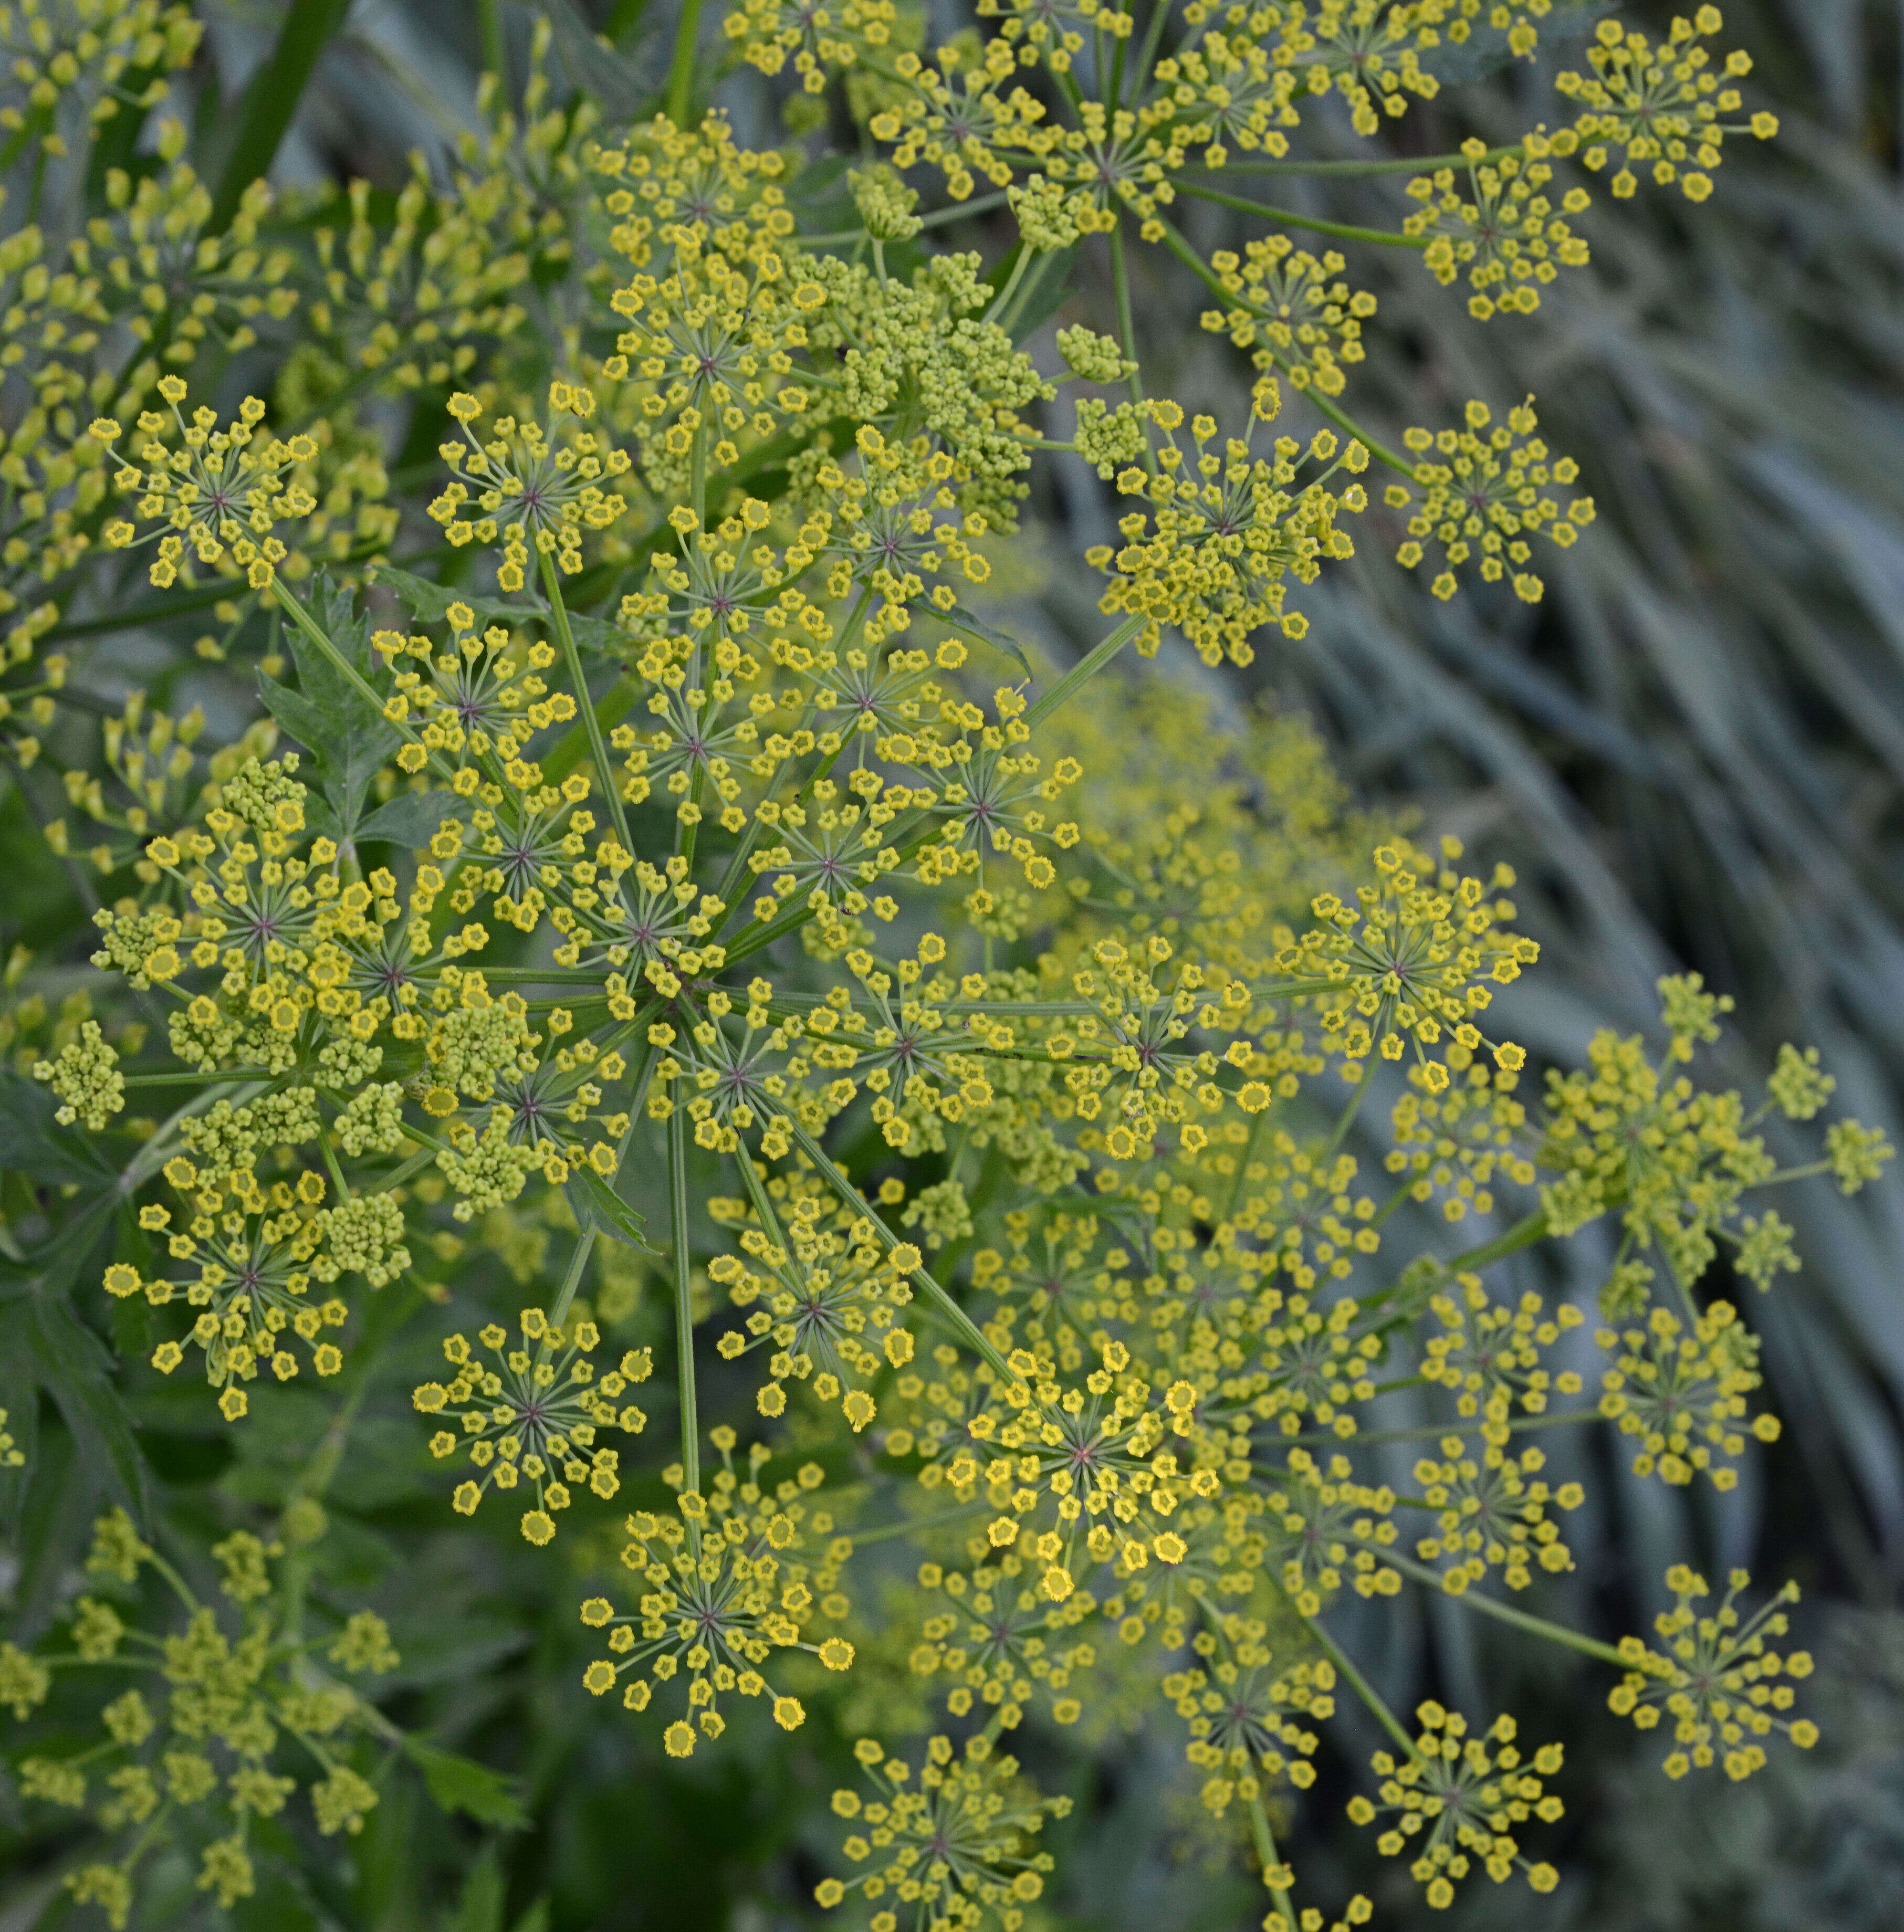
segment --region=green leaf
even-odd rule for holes
[[[645,1238],[644,1217],[621,1199],[611,1186],[590,1168],[578,1165],[572,1167],[563,1190],[581,1226],[593,1228],[650,1256],[660,1253]]]
[[[502,621],[524,621],[539,618],[544,614],[534,606],[505,604],[458,589],[443,587],[386,562],[375,566],[374,581],[390,589],[416,618],[429,624],[443,622],[452,603],[465,604],[480,618],[495,618]]]
[[[83,1466],[143,1523],[150,1521],[147,1468],[134,1436],[131,1415],[111,1378],[112,1359],[101,1340],[73,1312],[71,1292],[106,1251],[104,1241],[116,1209],[116,1198],[102,1193],[47,1246],[18,1262],[0,1257],[0,1402],[14,1418],[36,1412],[41,1390],[50,1396],[72,1436]],[[16,1520],[26,1484],[16,1484],[9,1514]]]
[[[415,617],[428,624],[443,622],[452,603],[464,603],[480,621],[547,629],[552,626],[551,612],[540,604],[502,602],[458,589],[446,589],[386,563],[376,566],[376,581],[392,589]],[[570,628],[579,649],[608,654],[619,654],[629,640],[614,622],[569,611]]]
[[[446,818],[467,820],[471,808],[469,802],[449,790],[431,790],[418,793],[401,793],[363,818],[356,826],[356,838],[359,843],[377,839],[415,850],[426,843]]]
[[[329,816],[323,828],[342,842],[355,843],[370,784],[403,738],[374,704],[294,625],[284,632],[299,670],[299,688],[294,692],[260,674],[260,696],[281,724],[310,754],[311,772]],[[373,669],[367,619],[348,590],[335,588],[320,573],[309,602],[312,615],[342,657],[369,682]],[[320,815],[313,814],[311,822],[317,830]]]
[[[276,46],[246,89],[235,140],[220,180],[207,230],[220,233],[230,224],[247,188],[270,170],[317,60],[349,12],[350,0],[297,0],[288,8]]]
[[[445,1812],[461,1812],[482,1824],[507,1829],[522,1828],[530,1822],[512,1780],[474,1760],[426,1743],[413,1736],[405,1736],[402,1749],[422,1772],[431,1796]]]
[[[0,1169],[18,1172],[44,1184],[98,1190],[117,1180],[117,1172],[90,1142],[71,1128],[60,1126],[55,1118],[59,1102],[47,1086],[15,1073],[0,1074]]]
[[[949,611],[935,614],[946,626],[985,644],[1008,656],[1022,668],[1028,677],[1033,676],[1032,667],[1021,644],[1007,634],[987,623],[963,606],[955,604]]]
[[[506,1892],[494,1841],[485,1841],[470,1867],[455,1911],[444,1920],[444,1932],[503,1932]]]

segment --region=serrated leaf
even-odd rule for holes
[[[445,1932],[503,1932],[506,1902],[505,1886],[494,1840],[484,1844],[470,1868],[454,1912],[444,1922]]]
[[[48,1087],[16,1073],[0,1074],[0,1170],[16,1172],[45,1184],[98,1190],[117,1180],[116,1172],[83,1136],[56,1121],[58,1101]]]
[[[452,603],[464,603],[479,616],[520,621],[542,615],[535,607],[505,604],[455,588],[446,588],[385,562],[375,568],[374,581],[391,590],[415,617],[430,624],[443,622]]]
[[[470,802],[450,790],[434,790],[398,794],[360,820],[355,834],[358,843],[377,839],[416,850],[430,839],[445,818],[467,820],[470,809]]]
[[[290,626],[284,633],[297,667],[299,687],[294,692],[260,675],[260,694],[281,724],[310,754],[311,777],[328,809],[330,823],[323,827],[342,842],[355,842],[370,784],[403,738],[375,704],[297,626]],[[335,589],[320,573],[309,603],[313,616],[340,656],[368,683],[373,671],[367,620],[348,591]]]
[[[580,1226],[592,1228],[640,1251],[653,1256],[660,1253],[645,1238],[644,1217],[622,1200],[610,1185],[590,1168],[579,1166],[572,1168],[563,1190]]]
[[[89,1263],[98,1257],[116,1207],[115,1197],[102,1193],[49,1245],[19,1262],[0,1256],[0,1330],[7,1337],[0,1353],[0,1384],[9,1412],[24,1415],[44,1390],[52,1397],[71,1433],[83,1465],[143,1523],[150,1520],[147,1467],[134,1437],[131,1415],[110,1378],[111,1358],[99,1338],[74,1313],[71,1294]],[[16,1485],[14,1515],[23,1485]]]
[[[534,627],[552,634],[554,628],[553,614],[541,605],[503,602],[476,596],[461,589],[446,589],[387,564],[378,566],[375,580],[392,589],[416,618],[428,623],[443,622],[451,604],[460,602],[470,608],[479,621]],[[568,614],[571,632],[579,649],[611,655],[620,651],[629,640],[613,622],[571,611]]]
[[[1028,677],[1033,675],[1032,667],[1022,646],[1008,634],[987,623],[963,605],[954,604],[948,611],[937,614],[939,621],[954,629],[986,644],[1008,656],[1023,670]]]
[[[406,1736],[403,1750],[421,1770],[432,1798],[445,1812],[461,1812],[480,1823],[506,1829],[521,1828],[530,1822],[512,1780],[474,1760]]]

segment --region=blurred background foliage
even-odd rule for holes
[[[1373,541],[1309,595],[1310,635],[1221,674],[1165,647],[1162,668],[1237,711],[1260,703],[1310,717],[1360,802],[1515,863],[1542,964],[1514,989],[1508,1029],[1540,1056],[1575,1064],[1596,1029],[1647,1027],[1659,974],[1692,968],[1736,999],[1733,1077],[1750,1084],[1784,1040],[1818,1044],[1850,1110],[1904,1140],[1904,148],[1899,137],[1900,9],[1853,0],[1731,0],[1728,41],[1747,46],[1782,136],[1733,160],[1704,208],[1661,196],[1582,222],[1596,262],[1531,317],[1451,327],[1455,293],[1350,244],[1382,313],[1350,400],[1378,430],[1536,394],[1546,439],[1580,459],[1600,514],[1587,541],[1549,564],[1547,601],[1531,610],[1503,594],[1437,603]],[[1439,1923],[1602,1932],[1878,1932],[1904,1922],[1904,1184],[1893,1178],[1848,1203],[1821,1181],[1793,1198],[1806,1268],[1770,1298],[1748,1293],[1787,1436],[1731,1496],[1688,1502],[1603,1471],[1621,1512],[1581,1550],[1573,1613],[1625,1628],[1655,1609],[1645,1586],[1685,1546],[1804,1585],[1827,1742],[1742,1786],[1668,1787],[1566,1670],[1420,1608],[1381,1610],[1385,1694],[1477,1688],[1575,1738],[1557,1894],[1470,1894]],[[439,1579],[443,1613],[393,1621],[418,1723],[518,1778],[520,1797],[478,1794],[479,1826],[392,1791],[356,1845],[354,1882],[338,1896],[260,1892],[243,1922],[492,1932],[649,1927],[756,1932],[810,1922],[819,1765],[740,1748],[692,1770],[665,1763],[653,1741],[581,1709],[567,1583],[515,1550],[449,1537],[410,1484],[416,1444],[394,1426],[363,1425],[331,1498],[334,1534],[360,1539],[367,1579],[401,1560]],[[400,188],[415,151],[443,169],[488,66],[523,80],[534,21],[548,22],[555,88],[593,93],[612,120],[653,112],[676,20],[667,0],[203,0],[207,39],[186,85],[193,158],[212,182],[270,154],[283,185],[358,177]],[[1174,1738],[1107,1726],[1058,1851],[1067,1879],[1044,1923],[1099,1932],[1254,1927],[1262,1898],[1197,1804]],[[1095,478],[1061,465],[1044,473],[1005,615],[1060,659],[1095,634],[1095,595],[1052,560],[1104,539],[1111,512]],[[1524,62],[1411,112],[1392,135],[1403,154],[1512,136],[1554,108],[1549,83],[1599,10],[1581,6]],[[172,1484],[272,1494],[307,1436],[288,1400],[233,1448],[194,1419],[146,1431],[155,1467]],[[1230,352],[1197,326],[1203,290],[1142,260],[1136,313],[1160,389],[1211,404],[1241,393]],[[1409,1886],[1356,1862],[1327,1772],[1292,1849],[1321,1894],[1366,1888],[1391,1926],[1429,1919]],[[5,938],[29,944],[73,925],[72,879],[47,860],[9,874]],[[1399,182],[1291,184],[1299,211],[1365,221]],[[745,70],[719,90],[744,145],[780,140],[776,104]],[[0,1886],[0,1932],[36,1923],[57,1880],[20,1871]],[[80,1482],[53,1468],[36,1507],[83,1516]],[[177,648],[158,638],[124,646],[128,687]],[[1589,1299],[1605,1270],[1585,1236],[1578,1280],[1545,1285]],[[1187,210],[1199,242],[1221,246],[1221,209]],[[52,1576],[11,1578],[17,1604],[51,1592]],[[954,30],[955,6],[935,0],[932,32]],[[1622,10],[1663,27],[1670,8]]]

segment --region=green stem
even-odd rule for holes
[[[1000,323],[1011,301],[1034,258],[1034,251],[1022,242],[1014,252],[1015,256],[1003,289],[996,295],[984,320]]]
[[[1110,236],[1110,250],[1120,344],[1125,359],[1132,365],[1127,382],[1133,404],[1142,405],[1143,392],[1135,337],[1134,320],[1122,224],[1121,215]]]
[[[1398,1442],[1437,1440],[1445,1436],[1478,1433],[1490,1425],[1477,1420],[1455,1421],[1401,1430],[1356,1432],[1352,1439],[1358,1446]],[[1505,1426],[1510,1433],[1581,1423],[1592,1423],[1602,1419],[1597,1409],[1587,1409],[1517,1418]],[[1333,1431],[1309,1431],[1281,1440],[1293,1444],[1341,1442]],[[1412,1378],[1410,1382],[1419,1384],[1420,1378]]]
[[[1767,1186],[1784,1184],[1813,1178],[1833,1171],[1833,1163],[1827,1159],[1785,1169],[1782,1169],[1767,1177],[1758,1186]]]
[[[246,190],[270,170],[315,66],[329,41],[344,24],[350,0],[297,0],[287,10],[273,52],[252,76],[237,112],[237,129],[205,224],[207,234],[222,234],[236,217]]]
[[[1128,617],[1084,656],[1054,686],[1028,709],[1024,718],[1028,728],[1035,728],[1042,720],[1053,714],[1080,688],[1112,661],[1122,649],[1142,628],[1147,620],[1141,615]]]
[[[665,108],[668,117],[684,130],[689,127],[703,0],[684,0],[665,92]]]
[[[914,1277],[963,1341],[991,1366],[1007,1384],[1017,1385],[1023,1379],[1011,1370],[1003,1356],[945,1288],[939,1284],[922,1264],[913,1270]],[[780,1116],[802,1150],[843,1202],[864,1216],[889,1253],[902,1244],[805,1128],[788,1114]]]
[[[1473,158],[1459,153],[1379,161],[1229,160],[1222,170],[1212,171],[1228,174],[1266,174],[1302,177],[1358,178],[1395,174],[1432,172],[1445,167],[1460,168],[1487,164],[1521,152],[1521,143],[1491,149],[1482,156]]]
[[[668,1149],[671,1235],[674,1250],[674,1280],[680,1430],[684,1492],[698,1492],[700,1489],[698,1410],[693,1346],[690,1255],[687,1203],[685,1107],[677,1101],[669,1118]]]
[[[128,1075],[122,1076],[123,1084],[128,1088],[157,1086],[182,1086],[242,1081],[268,1081],[273,1077],[267,1070],[242,1068],[209,1072],[177,1072]]]
[[[1469,1590],[1452,1600],[1594,1659],[1624,1668],[1629,1667],[1626,1659],[1614,1647]],[[1442,1588],[1440,1574],[1385,1550],[1380,1558],[1384,1563],[1425,1583]]]
[[[904,1520],[867,1532],[853,1531],[850,1539],[856,1552],[863,1546],[901,1536],[940,1528],[987,1510],[993,1506],[982,1500],[934,1515]]]
[[[425,1145],[416,1154],[406,1160],[394,1172],[379,1182],[372,1192],[386,1192],[402,1185],[435,1159],[439,1150],[435,1145]]]
[[[1179,179],[1173,184],[1185,194],[1242,212],[1257,215],[1284,224],[1336,237],[1383,245],[1425,250],[1429,245],[1429,238],[1336,222],[1244,199]]]
[[[500,0],[476,0],[482,64],[484,71],[495,76],[497,85],[497,106],[508,106],[509,74]]]
[[[1281,1869],[1281,1863],[1260,1791],[1252,1795],[1250,1802],[1250,1818],[1253,1838],[1263,1868],[1264,1881],[1284,1924],[1280,1932],[1296,1932],[1296,1917],[1288,1892],[1271,1876]]]
[[[1362,443],[1377,459],[1412,482],[1416,480],[1416,463],[1411,458],[1395,451],[1368,434],[1365,429],[1312,385],[1302,392],[1317,410],[1350,436]]]
[[[1353,1663],[1317,1620],[1296,1608],[1292,1600],[1290,1606],[1306,1629],[1365,1706],[1411,1761],[1417,1756],[1414,1742]]]
[[[1325,1157],[1332,1156],[1339,1150],[1351,1129],[1368,1091],[1374,1083],[1368,1071],[1365,1068],[1352,1096],[1339,1119],[1326,1151]]]
[[[919,218],[921,229],[929,229],[986,213],[1005,205],[1009,197],[1002,191],[945,207]],[[866,232],[862,228],[796,237],[799,243],[804,247],[835,246],[864,241]]]
[[[1448,1259],[1443,1264],[1449,1271],[1478,1271],[1543,1239],[1549,1232],[1546,1213],[1543,1208],[1529,1215],[1494,1240]]]
[[[599,1229],[593,1224],[581,1231],[569,1265],[548,1318],[552,1326],[560,1328],[563,1324],[578,1290],[580,1282]],[[624,1130],[617,1153],[615,1168],[607,1184],[615,1187],[629,1148],[659,1057],[650,1048],[629,1108],[628,1126]]]
[[[118,1187],[122,1197],[129,1197],[165,1163],[173,1132],[184,1119],[209,1108],[221,1098],[230,1097],[238,1106],[284,1082],[281,1080],[266,1080],[249,1092],[236,1083],[209,1087],[176,1110],[155,1131],[134,1156],[120,1176]]]
[[[620,848],[632,857],[635,850],[626,819],[623,799],[609,758],[599,720],[590,700],[587,686],[553,556],[545,553],[540,560],[543,584],[566,667],[582,715],[590,746]]]

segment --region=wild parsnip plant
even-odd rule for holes
[[[5,1022],[5,1436],[23,1626],[0,1672],[25,1843],[56,1877],[50,1898],[117,1926],[247,1910],[281,1880],[312,1894],[413,1777],[432,1798],[500,1828],[519,1821],[508,1783],[406,1722],[382,1590],[432,1616],[443,1586],[374,1560],[326,1505],[340,1468],[371,1428],[411,1530],[548,1566],[563,1618],[542,1635],[587,1711],[647,1729],[674,1759],[815,1750],[838,1762],[814,1915],[878,1932],[1043,1921],[1067,1759],[1167,1715],[1202,1800],[1263,1886],[1269,1932],[1368,1922],[1362,1894],[1314,1901],[1278,1847],[1348,1707],[1384,1736],[1350,1768],[1348,1816],[1434,1906],[1482,1878],[1551,1891],[1564,1740],[1521,1738],[1512,1712],[1383,1700],[1339,1612],[1425,1591],[1590,1660],[1669,1776],[1742,1778],[1815,1738],[1781,1583],[1666,1578],[1674,1608],[1615,1643],[1524,1606],[1572,1565],[1567,1521],[1588,1500],[1543,1436],[1603,1426],[1636,1476],[1732,1488],[1777,1419],[1759,1397],[1758,1342],[1741,1302],[1799,1265],[1768,1190],[1815,1174],[1854,1192],[1885,1160],[1812,1052],[1788,1047],[1755,1097],[1701,1076],[1728,1004],[1693,975],[1661,985],[1655,1040],[1605,1036],[1581,1068],[1534,1070],[1491,1011],[1497,990],[1537,968],[1508,868],[1351,812],[1312,740],[1145,674],[1167,634],[1213,668],[1302,638],[1304,590],[1362,541],[1432,572],[1435,595],[1542,596],[1541,547],[1592,542],[1575,459],[1540,440],[1531,399],[1477,398],[1389,446],[1356,413],[1355,366],[1378,323],[1343,249],[1394,248],[1469,290],[1473,327],[1504,331],[1590,269],[1577,226],[1599,179],[1615,200],[1713,192],[1725,141],[1774,135],[1716,8],[1653,36],[1607,19],[1562,78],[1550,122],[1506,146],[1347,165],[1370,188],[1370,226],[1312,220],[1256,200],[1259,178],[1344,166],[1305,157],[1305,125],[1358,135],[1534,48],[1545,0],[1110,8],[983,4],[955,38],[929,45],[921,15],[885,0],[781,8],[763,0],[705,23],[729,67],[770,82],[783,134],[744,141],[715,104],[696,0],[683,15],[661,98],[638,114],[549,84],[545,25],[519,98],[492,76],[483,131],[396,192],[202,182],[184,158],[198,21],[162,0],[38,0],[8,8],[0,743],[38,828],[92,909],[83,938],[54,929],[15,955]],[[1099,640],[1060,675],[1034,665],[987,587],[1026,569],[1040,463],[1068,452],[1101,483],[1120,541],[1079,560],[1096,577]],[[1220,422],[1148,384],[1133,326],[1129,259],[1173,257],[1205,288],[1248,410]],[[149,1466],[134,1423],[197,1438],[321,1420],[296,1462],[211,1490]],[[1590,1224],[1614,1231],[1597,1308],[1503,1291],[1509,1257]],[[151,694],[111,694],[128,636],[208,625]],[[326,10],[294,8],[269,81],[308,66]],[[1212,202],[1258,232],[1206,258],[1185,206]],[[102,1506],[83,1580],[67,1563],[71,1498]],[[271,94],[256,91],[236,162],[268,161]],[[1814,1123],[1815,1157],[1781,1165],[1767,1124]]]

